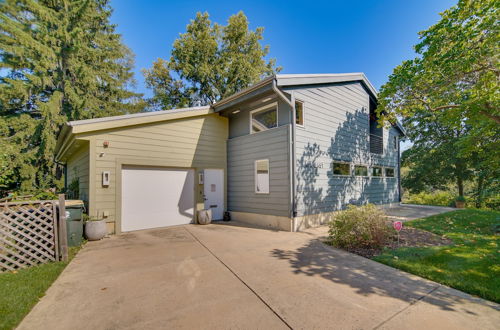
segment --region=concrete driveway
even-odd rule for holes
[[[457,210],[457,209],[449,207],[432,206],[424,205],[400,204],[400,205],[387,208],[384,208],[384,211],[387,215],[389,219],[395,221],[395,220],[406,221],[430,216],[446,212]]]
[[[22,323],[18,329],[143,329],[174,328],[195,329],[199,328],[274,329],[286,328],[387,329],[497,329],[500,322],[500,306],[468,295],[355,255],[331,248],[321,243],[314,232],[291,233],[241,227],[227,224],[214,224],[206,226],[193,225],[130,233],[87,244]]]

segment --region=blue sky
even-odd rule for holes
[[[364,72],[377,89],[386,81],[393,68],[406,59],[414,57],[413,47],[418,41],[418,32],[425,29],[439,20],[439,13],[455,4],[457,0],[400,0],[288,1],[253,1],[249,2],[229,1],[211,1],[112,0],[111,4],[114,9],[112,19],[127,46],[136,54],[135,74],[137,82],[137,91],[150,95],[144,84],[140,69],[149,67],[158,57],[169,58],[172,43],[180,33],[185,32],[186,26],[198,11],[206,11],[210,14],[212,21],[225,24],[229,16],[241,10],[248,16],[252,30],[260,26],[265,27],[263,44],[271,46],[269,56],[277,59],[277,64],[283,67],[282,73],[327,73]]]

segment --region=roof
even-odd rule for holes
[[[73,133],[79,133],[87,131],[92,131],[100,129],[113,128],[132,125],[182,118],[196,116],[210,113],[211,111],[209,106],[204,106],[200,107],[196,107],[186,108],[139,113],[91,119],[74,121],[67,122],[68,126],[73,128]]]
[[[375,88],[367,78],[364,73],[340,73],[336,74],[277,74],[266,78],[253,85],[217,102],[213,106],[213,107],[217,113],[218,108],[237,99],[253,92],[269,84],[276,82],[276,86],[281,87],[305,85],[322,84],[345,82],[357,81],[361,82],[374,97],[377,98],[377,91]]]
[[[277,86],[287,86],[304,85],[319,84],[336,83],[343,82],[358,81],[364,84],[367,89],[376,97],[377,95],[377,91],[375,88],[367,78],[364,73],[341,73],[339,74],[279,74],[275,76],[277,81]]]

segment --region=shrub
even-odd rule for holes
[[[334,216],[329,224],[329,240],[331,244],[337,247],[346,249],[363,248],[381,248],[390,236],[393,231],[388,225],[384,212],[380,209],[371,204],[359,207],[353,206],[349,206],[347,210],[341,211]]]
[[[455,198],[456,197],[452,192],[444,191],[437,191],[431,193],[425,192],[421,192],[417,194],[405,194],[404,199],[404,203],[413,204],[423,205],[446,206],[454,206]]]

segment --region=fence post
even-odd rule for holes
[[[59,201],[58,205],[59,209],[59,237],[60,243],[59,245],[61,252],[62,261],[68,261],[68,252],[67,229],[66,219],[65,200],[65,194],[59,194]]]

